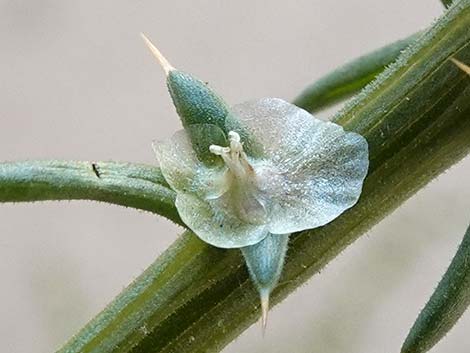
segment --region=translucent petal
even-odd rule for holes
[[[233,110],[244,130],[255,138],[262,150],[261,154],[271,165],[258,171],[269,205],[270,222],[269,229],[272,234],[283,234],[318,227],[331,221],[357,202],[361,192],[363,180],[367,174],[368,164],[368,146],[366,140],[360,135],[344,131],[342,127],[336,124],[315,119],[311,114],[280,99],[267,98],[256,101],[248,102],[235,106]]]
[[[177,131],[170,139],[153,144],[163,174],[166,180],[173,189],[178,192],[192,192],[204,197],[216,197],[225,192],[219,183],[222,179],[224,168],[220,157],[214,156],[221,163],[217,164],[213,162],[216,160],[210,161],[211,165],[204,164],[199,158],[201,154],[197,155],[196,150],[209,152],[209,145],[215,142],[225,144],[225,136],[221,129],[215,125],[203,124],[191,126],[184,130]],[[191,142],[191,136],[198,140],[196,145]]]
[[[249,224],[230,214],[230,208],[224,207],[221,203],[223,198],[219,198],[214,200],[204,200],[192,194],[182,193],[177,193],[176,206],[182,219],[189,228],[204,241],[217,247],[224,248],[237,248],[255,244],[265,238],[268,234],[267,228],[265,224]]]

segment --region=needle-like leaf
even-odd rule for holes
[[[390,64],[397,59],[401,52],[418,38],[420,34],[418,33],[407,38],[397,41],[351,61],[324,76],[308,87],[292,102],[294,104],[310,112],[315,112],[323,109],[350,97],[362,89],[369,83]]]
[[[429,300],[419,315],[409,333],[403,345],[401,353],[422,353],[426,352],[442,339],[458,321],[470,304],[470,227],[469,227],[458,250],[445,274]]]

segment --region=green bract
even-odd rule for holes
[[[257,244],[269,234],[287,234],[324,225],[334,219],[357,202],[368,167],[368,148],[366,140],[358,134],[344,131],[339,125],[317,119],[305,111],[280,99],[267,98],[234,106],[226,123],[227,137],[221,128],[212,124],[193,124],[177,132],[171,139],[157,144],[155,148],[163,175],[171,187],[177,192],[176,206],[183,221],[203,240],[212,245],[223,248],[236,248]],[[219,159],[218,163],[209,164],[200,159],[196,150],[207,150]],[[245,150],[243,136],[248,136],[250,144],[253,140],[256,147]],[[199,143],[194,148],[194,136],[201,136]]]

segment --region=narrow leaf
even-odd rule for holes
[[[174,205],[175,194],[167,185],[158,168],[149,166],[134,164],[110,162],[32,161],[6,162],[0,163],[0,202],[16,202],[54,200],[90,200],[101,201],[144,210],[159,214],[183,226]]]
[[[401,353],[423,353],[429,350],[447,334],[458,321],[470,304],[470,227],[469,227],[457,252],[450,265],[433,294],[419,315],[409,333],[403,345]]]
[[[369,83],[381,72],[398,57],[401,52],[418,38],[419,33],[404,39],[397,41],[351,61],[343,66],[326,75],[304,90],[292,103],[308,111],[313,112],[318,111],[348,98],[363,88]]]

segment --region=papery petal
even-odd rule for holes
[[[366,140],[358,134],[344,131],[342,127],[336,124],[319,120],[304,110],[282,100],[274,98],[267,98],[241,104],[233,108],[234,115],[239,119],[241,125],[256,141],[261,150],[262,157],[269,161],[270,166],[258,172],[264,190],[270,217],[270,233],[283,234],[317,227],[328,223],[356,203],[360,195],[363,181],[367,173],[368,165],[368,146]]]
[[[213,200],[204,200],[192,194],[182,193],[177,193],[176,206],[182,219],[189,228],[204,241],[217,247],[224,248],[237,248],[256,244],[268,235],[266,224],[257,225],[244,222],[230,213],[230,208],[223,207],[221,198]]]
[[[180,192],[195,193],[204,197],[217,197],[225,191],[217,183],[222,180],[224,169],[219,157],[210,154],[209,149],[210,144],[215,142],[226,144],[225,136],[221,129],[215,125],[203,124],[197,124],[176,132],[170,139],[160,142],[154,143],[154,149],[157,155],[161,170],[166,180],[174,191]],[[204,151],[207,150],[207,156],[219,161],[220,165],[216,165],[209,166],[201,161],[197,155],[196,150]],[[196,143],[191,142],[191,133]]]

